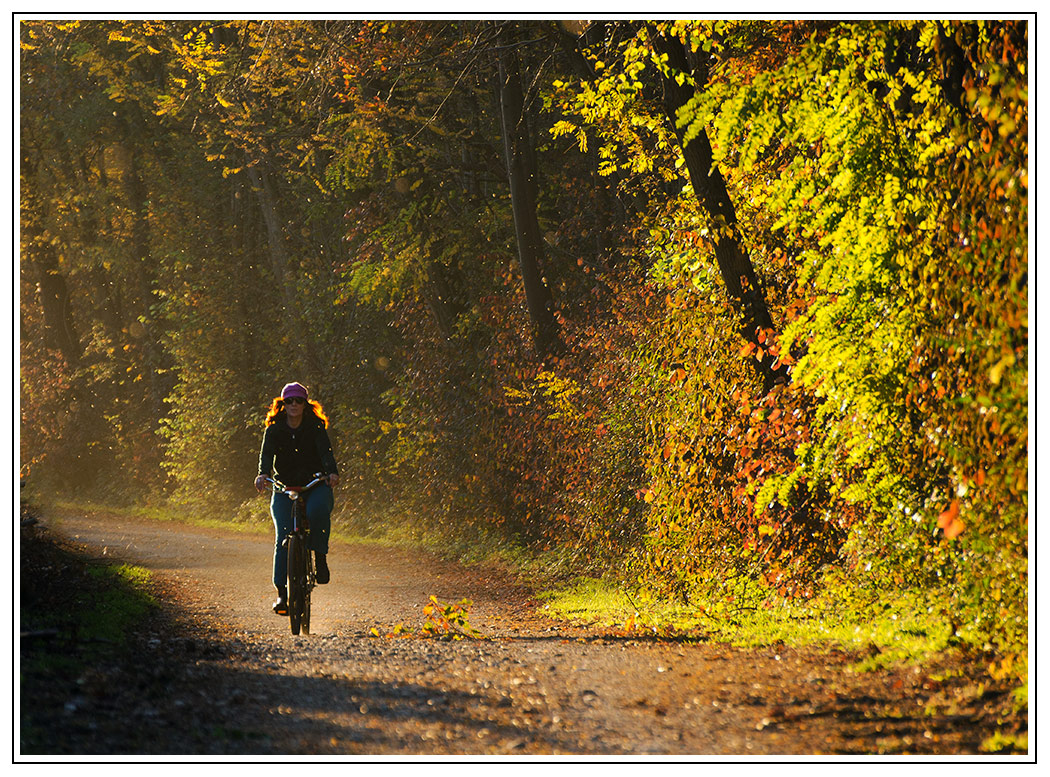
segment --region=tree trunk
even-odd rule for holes
[[[279,287],[284,310],[280,318],[290,343],[295,344],[294,353],[290,355],[299,371],[303,374],[302,379],[314,381],[313,389],[320,389],[319,381],[323,380],[324,375],[305,321],[298,306],[283,230],[278,220],[274,194],[267,172],[249,164],[246,168],[251,185],[258,202],[267,233],[268,252],[272,270]]]
[[[748,255],[741,246],[737,237],[738,229],[736,214],[722,174],[713,161],[713,154],[706,132],[701,131],[686,145],[685,133],[688,128],[677,126],[678,111],[687,104],[707,79],[703,74],[696,78],[696,87],[687,78],[681,85],[673,76],[661,75],[664,109],[680,143],[691,183],[701,204],[711,217],[715,227],[715,252],[721,276],[743,319],[743,336],[750,342],[759,345],[758,332],[773,326],[762,288]],[[689,65],[684,47],[678,39],[664,36],[650,26],[650,35],[655,53],[666,55],[671,74],[682,73],[688,76],[698,76]],[[776,359],[766,351],[763,359],[755,365],[766,391],[787,375],[784,369],[774,370],[772,366]]]
[[[141,323],[143,330],[141,338],[136,337],[141,343],[145,359],[145,368],[148,373],[150,402],[154,420],[159,421],[166,413],[164,400],[172,388],[172,381],[163,377],[162,370],[171,366],[160,343],[156,322],[152,311],[155,285],[150,233],[148,194],[137,163],[137,154],[132,150],[129,165],[123,172],[124,189],[132,215],[131,242],[132,263],[129,271],[139,302]]]
[[[542,276],[543,249],[536,211],[534,192],[536,175],[524,113],[524,105],[518,57],[513,47],[515,36],[505,27],[500,36],[499,65],[501,117],[519,260],[530,318],[533,328],[535,345],[542,356],[546,356],[557,348],[558,328],[553,315],[553,303],[550,291]]]
[[[75,327],[68,286],[59,266],[55,248],[43,238],[33,239],[34,246],[31,255],[31,263],[35,271],[43,314],[44,333],[46,342],[59,351],[69,366],[75,367],[80,364],[83,353]]]
[[[453,291],[446,270],[440,262],[430,258],[427,264],[427,279],[425,285],[425,294],[427,302],[441,335],[446,341],[452,338],[455,325],[461,311],[459,306],[455,301]]]

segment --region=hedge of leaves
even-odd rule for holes
[[[702,238],[703,215],[690,213],[686,197],[666,214],[653,281],[668,291],[663,325],[646,354],[647,393],[663,397],[650,444],[648,561],[656,576],[680,587],[730,579],[745,567],[782,593],[810,594],[821,567],[835,561],[855,584],[879,590],[933,586],[940,606],[995,645],[1017,648],[1027,642],[1027,490],[1027,52],[1025,24],[852,23],[814,31],[795,49],[782,44],[770,58],[752,24],[682,24],[675,30],[698,51],[714,52],[718,67],[678,121],[709,134],[740,209],[742,229],[766,279],[780,332],[761,333],[759,341],[789,366],[790,383],[763,395],[735,357],[760,356],[731,335],[734,318],[710,277],[711,258]],[[638,50],[627,50],[625,72],[637,72]]]

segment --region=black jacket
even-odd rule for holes
[[[259,474],[275,477],[287,486],[300,486],[308,484],[315,473],[338,474],[337,466],[329,437],[322,421],[314,415],[306,413],[299,427],[293,430],[287,424],[283,411],[265,430],[259,461]]]

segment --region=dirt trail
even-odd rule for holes
[[[85,685],[65,712],[75,752],[126,754],[563,754],[640,755],[976,753],[982,740],[993,733],[1007,691],[986,685],[978,695],[965,667],[953,680],[944,666],[860,674],[851,670],[856,654],[775,648],[746,650],[715,643],[685,644],[632,639],[545,618],[527,589],[498,570],[466,568],[413,552],[334,542],[330,556],[332,583],[315,589],[311,636],[292,637],[287,622],[269,611],[271,541],[268,537],[65,511],[44,518],[52,530],[98,554],[130,561],[154,570],[166,616],[141,637],[142,662],[98,669],[103,679]],[[386,636],[400,623],[418,629],[431,594],[446,602],[471,599],[470,622],[490,639],[451,642]]]

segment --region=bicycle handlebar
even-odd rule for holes
[[[289,487],[269,476],[264,476],[264,480],[272,485],[275,490],[284,491],[294,490],[301,493],[307,491],[320,484],[327,482],[328,475],[321,473],[315,473],[312,481],[306,485],[301,487]]]

